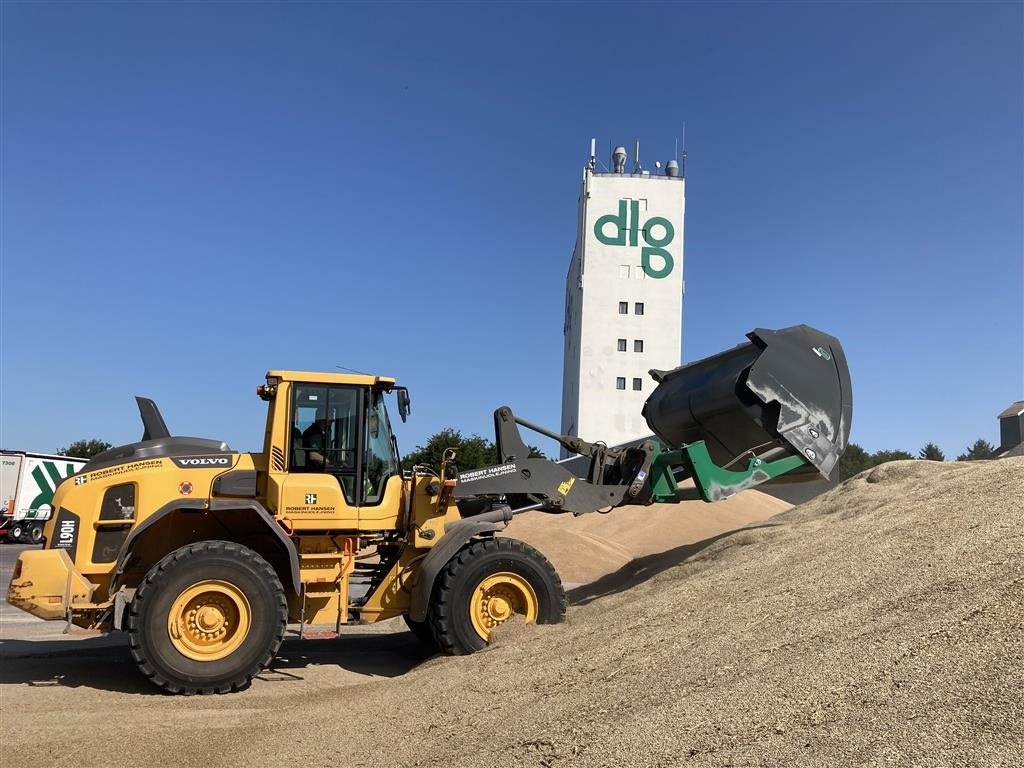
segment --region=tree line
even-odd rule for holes
[[[870,454],[856,443],[850,443],[838,463],[838,480],[843,481],[863,471],[889,461],[917,459],[935,461],[947,461],[944,453],[936,444],[929,442],[918,453],[917,457],[904,450],[880,450]],[[988,460],[996,458],[997,448],[984,439],[979,438],[961,454],[957,456],[956,461]]]

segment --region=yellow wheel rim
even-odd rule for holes
[[[168,632],[173,645],[183,655],[196,661],[214,661],[226,657],[238,648],[248,634],[251,624],[251,609],[245,596],[235,585],[219,580],[204,580],[185,589],[172,604],[168,619]]]
[[[528,624],[537,620],[539,602],[533,588],[528,581],[518,574],[507,572],[500,572],[487,577],[476,587],[471,598],[469,608],[471,621],[475,631],[485,640],[489,642],[492,630],[517,614],[523,616]]]

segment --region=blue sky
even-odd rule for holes
[[[1021,3],[681,4],[94,4],[5,2],[2,6],[2,160],[0,445],[47,452],[81,437],[128,443],[141,435],[133,394],[156,398],[173,432],[220,438],[248,451],[261,447],[265,406],[252,392],[269,367],[334,371],[336,365],[395,376],[413,390],[413,417],[397,431],[407,450],[444,425],[489,435],[493,408],[506,403],[527,418],[554,428],[559,424],[564,276],[574,239],[578,181],[593,136],[601,147],[639,139],[647,161],[668,158],[685,120],[688,152],[683,360],[697,359],[740,342],[750,328],[809,323],[841,338],[851,366],[855,400],[853,439],[870,450],[939,444],[951,458],[979,436],[998,443],[997,412],[1024,395],[1024,156]]]

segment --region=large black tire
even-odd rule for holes
[[[428,617],[435,639],[443,652],[452,655],[465,655],[483,649],[489,642],[474,626],[471,612],[477,605],[477,591],[489,578],[504,574],[514,574],[532,589],[537,623],[559,623],[565,616],[566,598],[559,576],[547,558],[537,550],[521,541],[502,537],[475,541],[461,550],[438,575],[431,601]]]
[[[28,542],[33,545],[37,545],[41,543],[43,538],[43,524],[40,522],[35,522],[30,524],[27,532]]]
[[[204,541],[185,546],[167,555],[151,569],[137,590],[128,610],[127,628],[132,656],[145,676],[157,686],[170,693],[196,694],[225,693],[246,687],[254,676],[270,664],[282,642],[287,622],[287,605],[280,580],[272,567],[257,553],[239,544],[225,541]],[[218,615],[234,620],[239,644],[222,658],[202,660],[186,655],[187,646],[181,641],[185,623],[174,624],[180,639],[172,639],[170,624],[172,609],[177,615],[181,610],[181,598],[204,583],[223,585],[243,596],[249,616],[247,632],[237,629],[243,623],[229,609]],[[208,599],[201,596],[194,599],[201,604]]]
[[[408,628],[424,646],[435,649],[437,649],[438,645],[434,637],[429,621],[418,622],[412,619],[408,614],[404,614],[403,617]]]
[[[25,536],[25,529],[24,524],[19,521],[12,524],[9,535],[9,540],[14,543],[22,543]]]

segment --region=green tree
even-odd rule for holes
[[[844,481],[873,466],[871,455],[866,452],[861,446],[855,443],[850,443],[840,458],[838,464],[838,477],[840,481]]]
[[[909,452],[902,450],[880,450],[871,455],[872,466],[876,466],[886,462],[905,460],[913,460],[914,456]]]
[[[839,480],[843,481],[873,467],[886,462],[902,460],[913,460],[913,455],[903,450],[880,450],[872,454],[867,453],[861,446],[855,443],[850,443],[838,463]]]
[[[996,448],[986,440],[979,438],[973,445],[969,447],[965,453],[958,456],[956,461],[967,461],[993,459],[996,458]]]
[[[431,436],[424,445],[418,446],[404,457],[402,462],[405,469],[410,469],[417,464],[429,466],[435,470],[439,470],[445,449],[453,448],[457,451],[456,464],[460,471],[464,471],[490,465],[497,464],[497,453],[494,443],[478,435],[464,437],[459,430],[452,428],[445,428]],[[534,446],[528,446],[531,458],[544,458],[544,454]]]
[[[449,448],[454,448],[457,452],[456,462],[461,471],[494,464],[494,449],[490,442],[478,435],[464,437],[460,431],[453,428],[445,428],[431,436],[424,445],[419,446],[403,458],[403,466],[408,469],[417,464],[422,464],[439,471],[444,451]]]
[[[58,455],[68,456],[89,459],[113,446],[109,442],[97,439],[91,439],[89,440],[80,440],[73,442],[65,448],[58,449]]]
[[[918,458],[922,460],[937,461],[941,462],[946,460],[943,451],[935,444],[930,442],[920,450]]]

